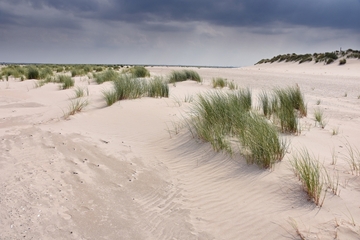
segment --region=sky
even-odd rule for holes
[[[270,58],[278,54],[295,53],[299,54],[351,49],[360,50],[360,0],[0,0],[0,62],[31,63],[60,63],[121,64],[227,66],[249,66],[264,58]]]

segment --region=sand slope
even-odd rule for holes
[[[360,177],[351,171],[347,159],[347,148],[349,144],[360,149],[360,63],[349,60],[346,66],[284,63],[259,65],[236,69],[195,69],[205,79],[203,84],[187,81],[170,87],[170,99],[156,99],[146,98],[119,102],[107,108],[100,91],[110,87],[109,83],[98,85],[85,77],[76,78],[76,85],[89,88],[89,105],[81,112],[64,121],[62,117],[74,95],[73,90],[59,90],[56,84],[48,84],[40,88],[34,88],[34,80],[0,82],[0,230],[0,239],[300,239],[292,225],[297,224],[300,233],[308,239],[360,239]],[[185,116],[192,104],[187,101],[200,92],[212,91],[210,84],[212,77],[224,77],[235,82],[241,87],[249,87],[253,90],[254,102],[258,91],[298,84],[305,94],[309,112],[308,117],[301,120],[302,132],[299,136],[287,136],[291,142],[288,154],[273,170],[263,170],[254,165],[248,165],[241,156],[230,157],[222,153],[214,153],[210,145],[193,138],[180,121]],[[331,176],[339,176],[340,196],[328,192],[321,209],[308,200],[289,164],[292,154],[303,147],[315,154],[327,169]],[[312,113],[318,107],[323,109],[328,121],[325,130],[315,126]],[[152,75],[166,75],[174,68],[154,67],[149,69]],[[332,150],[338,158],[336,164],[332,165]],[[338,129],[339,133],[333,136],[332,129]]]

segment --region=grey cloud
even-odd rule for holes
[[[222,1],[216,0],[129,0],[109,0],[105,1],[97,0],[73,0],[69,1],[59,0],[4,0],[7,2],[16,5],[25,4],[32,8],[37,9],[45,6],[62,11],[70,12],[78,16],[88,19],[90,18],[99,21],[104,21],[108,20],[144,24],[148,22],[158,22],[162,23],[170,21],[186,22],[197,21],[206,22],[222,26],[238,27],[251,26],[249,27],[266,25],[270,26],[274,23],[280,22],[288,24],[308,26],[309,27],[327,27],[341,29],[352,29],[360,33],[360,0],[305,0],[301,1],[279,0],[226,0]],[[9,21],[9,18],[1,17],[1,21]],[[158,30],[162,30],[161,26]],[[165,31],[170,30],[165,28]]]

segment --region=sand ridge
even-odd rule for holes
[[[345,66],[315,66],[311,63],[296,65],[288,63],[265,64],[241,68],[218,69],[208,68],[193,68],[205,79],[202,84],[190,81],[170,85],[170,98],[155,99],[147,98],[118,102],[107,108],[101,92],[110,87],[109,83],[98,85],[85,77],[76,77],[76,85],[89,88],[89,106],[65,121],[62,117],[74,95],[73,90],[59,90],[56,84],[51,83],[39,88],[34,88],[34,80],[0,82],[0,154],[1,228],[0,239],[290,239],[299,238],[291,224],[295,222],[303,235],[308,239],[360,239],[360,179],[348,167],[346,147],[348,143],[359,148],[360,124],[360,84],[359,63],[349,61]],[[272,170],[264,170],[254,165],[247,165],[245,160],[240,156],[231,157],[222,153],[215,153],[210,145],[194,138],[180,121],[189,111],[191,104],[187,101],[201,92],[213,91],[210,80],[214,77],[223,77],[235,82],[241,87],[250,87],[253,92],[254,103],[258,91],[298,84],[304,92],[309,112],[308,117],[301,120],[302,131],[299,136],[287,136],[292,141],[287,156]],[[315,154],[331,174],[338,174],[340,195],[327,194],[323,207],[319,208],[309,201],[298,180],[294,175],[289,164],[292,154],[303,147]],[[329,120],[325,130],[315,126],[312,112],[320,106]],[[166,75],[176,68],[164,67],[148,67],[152,75]],[[337,163],[332,166],[332,150],[337,154]],[[338,128],[339,134],[332,136],[333,128]]]

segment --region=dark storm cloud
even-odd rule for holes
[[[125,21],[137,21],[141,22],[155,19],[159,21],[204,21],[223,26],[254,26],[269,25],[277,22],[315,27],[326,27],[344,29],[353,29],[360,32],[360,0],[305,0],[301,1],[285,0],[227,0],[223,1],[213,0],[186,0],[180,1],[162,0],[148,1],[134,0],[132,1],[112,1],[112,8],[102,13],[102,17]]]
[[[17,5],[22,4],[34,9],[39,9],[47,7],[73,14],[79,17],[101,21],[109,20],[143,24],[149,22],[156,22],[165,23],[170,21],[185,22],[197,21],[206,22],[222,26],[239,27],[270,26],[274,23],[282,23],[292,25],[299,25],[311,27],[325,27],[341,29],[352,29],[360,32],[360,0],[303,0],[301,1],[289,0],[177,0],[74,0],[68,1],[60,0],[5,0],[8,4]],[[0,19],[3,23],[7,21],[11,21],[11,16],[1,14]],[[162,28],[157,26],[160,32]]]

